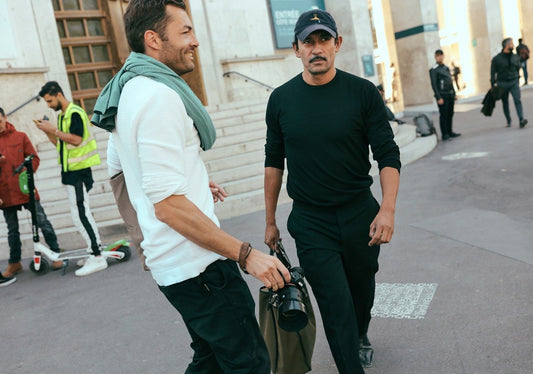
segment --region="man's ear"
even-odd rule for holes
[[[152,49],[157,50],[160,48],[161,44],[161,39],[158,33],[152,30],[146,30],[144,34],[144,38],[145,48],[149,48]]]
[[[335,52],[338,52],[340,49],[342,42],[342,36],[338,36],[336,40]]]
[[[298,44],[293,42],[292,46],[295,53],[296,57],[300,58],[300,54],[298,46]]]

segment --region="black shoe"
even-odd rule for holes
[[[449,139],[451,138],[450,135],[443,135],[442,138],[443,141],[451,140]]]
[[[509,128],[511,127],[511,123],[507,123],[506,127]]]
[[[0,287],[7,286],[15,282],[16,281],[16,277],[4,277],[0,272]]]
[[[374,351],[368,338],[366,334],[359,338],[360,345],[359,350],[359,356],[361,364],[364,368],[368,368],[372,367],[373,363],[373,359]]]
[[[460,135],[462,134],[458,133],[451,132],[450,137],[454,138],[457,137],[462,136]]]
[[[523,119],[521,120],[520,121],[520,128],[524,128],[527,125],[528,121],[527,119]]]

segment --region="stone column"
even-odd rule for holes
[[[374,50],[372,32],[367,0],[326,0],[325,4],[326,10],[332,14],[336,21],[339,33],[343,38],[343,42],[340,51],[336,57],[336,66],[340,69],[367,79],[378,85],[377,69],[374,62],[373,51]],[[364,64],[363,59],[366,61]]]
[[[521,0],[520,4],[521,26],[521,31],[524,42],[529,48],[531,51],[533,48],[533,22],[530,21],[533,19],[533,1],[529,0]]]
[[[438,28],[437,6],[434,0],[390,0],[391,15],[395,35],[398,60],[398,70],[401,81],[402,92],[405,106],[431,103],[433,99],[429,74],[429,68],[435,64],[434,51],[440,47]]]

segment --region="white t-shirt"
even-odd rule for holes
[[[114,147],[113,135],[111,132],[109,135],[107,149],[107,158],[108,174],[110,178],[114,176],[122,171],[122,167],[115,146]]]
[[[119,103],[116,125],[113,135],[113,140],[125,177],[131,202],[135,209],[144,237],[142,244],[146,258],[146,264],[150,269],[154,279],[160,286],[166,286],[186,280],[199,275],[211,263],[224,257],[202,248],[184,237],[169,226],[156,218],[153,205],[172,195],[184,195],[215,223],[220,225],[214,213],[214,204],[206,168],[200,157],[200,140],[191,118],[187,115],[183,102],[178,94],[167,86],[143,76],[139,76],[132,79],[124,86]]]

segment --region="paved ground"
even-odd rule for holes
[[[458,105],[455,121],[455,130],[464,134],[459,138],[439,145],[430,155],[403,168],[397,212],[396,231],[392,243],[382,248],[381,267],[378,277],[381,295],[378,306],[382,316],[373,318],[369,335],[375,348],[375,366],[366,373],[394,374],[489,373],[522,374],[531,372],[533,364],[533,205],[531,190],[533,179],[533,123],[520,130],[514,118],[514,127],[506,130],[499,102],[492,118],[485,118],[479,112],[479,100]],[[181,319],[158,291],[148,272],[142,271],[136,257],[128,262],[112,265],[108,270],[92,276],[76,278],[72,264],[64,278],[57,271],[39,277],[26,270],[13,285],[0,289],[0,335],[3,343],[0,352],[1,373],[183,373],[191,355],[188,337]],[[264,211],[223,221],[223,227],[228,231],[261,247]],[[313,358],[313,374],[337,373],[319,319],[316,346]],[[291,206],[285,205],[279,208],[279,218],[290,257],[296,262],[294,245],[283,226]],[[533,92],[523,90],[524,107],[533,122]],[[247,280],[255,295],[260,284],[248,276]],[[379,184],[376,179],[374,192],[380,197]],[[5,269],[6,261],[1,261],[0,268]],[[24,259],[26,269],[30,260]]]

